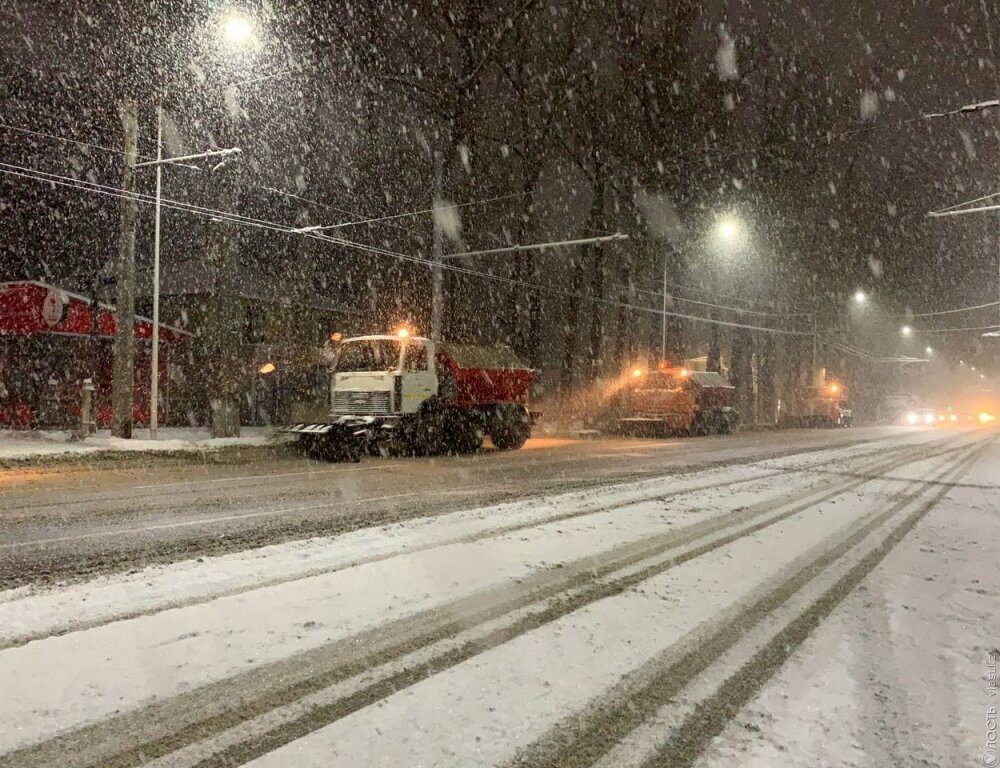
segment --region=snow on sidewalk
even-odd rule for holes
[[[0,460],[15,460],[64,454],[91,454],[103,452],[196,451],[234,446],[260,446],[270,444],[274,429],[265,427],[242,427],[240,437],[228,438],[212,438],[208,428],[159,428],[157,440],[150,440],[148,428],[135,430],[133,439],[128,440],[112,437],[108,430],[99,430],[96,434],[81,441],[74,440],[71,432],[63,430],[0,430]]]

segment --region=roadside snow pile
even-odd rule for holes
[[[74,439],[71,432],[64,430],[34,430],[30,431],[0,430],[0,459],[20,459],[60,454],[88,454],[111,451],[201,451],[233,446],[260,446],[269,444],[274,430],[264,427],[244,427],[239,438],[211,438],[208,428],[162,428],[158,430],[158,439],[150,440],[148,430],[136,430],[131,440],[112,437],[108,430],[101,430],[95,435],[80,441]]]

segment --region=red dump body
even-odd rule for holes
[[[444,343],[438,346],[436,361],[440,379],[449,378],[454,382],[454,394],[450,399],[457,406],[469,406],[508,403],[527,404],[530,385],[534,377],[534,371],[515,357],[512,351],[506,348],[494,348]]]

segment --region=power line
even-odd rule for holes
[[[687,298],[668,293],[667,298],[671,300],[735,312],[762,316],[775,317],[810,317],[811,313],[789,313],[775,312],[736,307],[701,301]],[[647,289],[636,288],[637,291],[661,298],[665,295],[661,292]]]
[[[441,264],[442,268],[458,273],[512,285],[518,285],[551,294],[652,314],[670,316],[704,323],[785,335],[812,336],[810,332],[740,323],[669,311],[564,291],[541,284],[493,274],[451,264]],[[298,232],[293,228],[224,211],[187,204],[171,200],[161,200],[161,206],[211,218],[215,218],[290,235],[299,234],[306,237],[426,266],[431,266],[439,263],[429,258],[400,253],[379,247],[333,237],[315,232]],[[150,196],[137,193],[126,193],[116,188],[0,162],[0,173],[11,175],[117,198],[130,198],[146,204],[154,204],[155,200]]]
[[[987,303],[933,312],[896,314],[892,317],[901,318],[913,318],[939,316],[958,313],[992,307],[1000,304],[1000,300]]]
[[[123,150],[81,141],[57,135],[3,123],[0,123],[0,128],[37,137],[100,150],[109,154],[122,155],[126,154]],[[306,198],[297,194],[266,185],[260,185],[253,188],[292,198],[308,204],[333,210],[339,213],[355,216],[360,215],[356,212]],[[179,164],[184,167],[193,170],[204,172],[202,168],[188,164]],[[145,160],[154,160],[152,156],[137,154],[137,158]],[[178,158],[166,158],[175,160]]]
[[[1000,325],[994,324],[993,325],[974,327],[965,327],[936,329],[915,329],[915,332],[920,333],[946,333],[972,331],[980,331],[995,330],[1000,328]]]
[[[39,138],[43,138],[67,143],[91,149],[96,149],[110,154],[125,155],[124,151],[120,149],[107,147],[91,143],[25,128],[4,123],[0,123],[0,129],[8,130],[14,132],[21,133]],[[145,159],[150,159],[148,156],[140,155],[136,156]]]

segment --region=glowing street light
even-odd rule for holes
[[[732,241],[739,235],[741,228],[740,221],[733,217],[725,217],[718,222],[716,229],[718,234],[724,239],[728,241]]]
[[[912,327],[908,325],[904,325],[901,329],[901,333],[904,337],[908,337],[912,336],[913,331]]]
[[[932,347],[928,345],[925,349],[925,353],[928,355],[932,355],[934,351]]]
[[[854,302],[859,305],[865,304],[867,300],[867,296],[863,290],[857,290],[853,296]]]
[[[252,40],[254,33],[253,25],[247,17],[235,13],[228,16],[223,23],[223,31],[226,38],[231,42],[237,45],[242,45]]]

